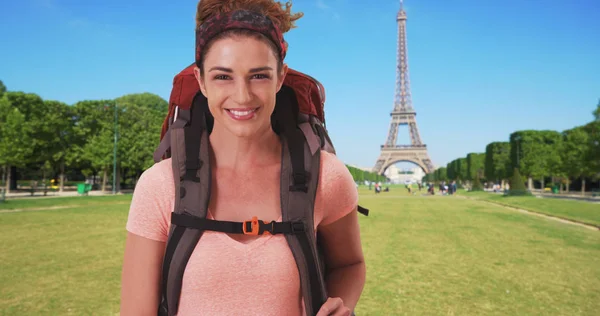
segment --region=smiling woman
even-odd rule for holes
[[[201,65],[205,69],[209,70],[205,73],[198,67],[195,72],[201,91],[207,98],[210,111],[216,121],[211,136],[217,140],[227,136],[223,133],[230,133],[240,138],[253,137],[266,140],[265,145],[272,148],[277,148],[278,138],[272,130],[270,118],[275,106],[276,93],[280,89],[287,70],[287,66],[278,67],[278,54],[262,40],[255,39],[256,35],[249,37],[237,30],[233,30],[220,34],[226,34],[213,43],[202,55],[204,61]]]
[[[313,96],[302,91],[312,85],[317,92],[323,93],[308,76],[293,71],[284,63],[287,47],[282,35],[301,14],[291,15],[289,4],[285,6],[271,0],[203,0],[198,4],[196,39],[196,60],[193,71],[197,93],[190,109],[179,109],[179,122],[171,126],[173,156],[158,162],[141,176],[134,193],[127,224],[128,231],[122,276],[121,315],[153,314],[158,310],[159,315],[350,315],[357,303],[365,283],[365,269],[357,216],[358,193],[349,170],[334,154],[323,126],[314,123],[322,108],[323,94]]]

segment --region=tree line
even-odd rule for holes
[[[387,181],[387,179],[384,175],[380,175],[376,173],[367,171],[354,167],[347,165],[346,166],[349,170],[355,182],[362,183],[364,183],[364,181],[377,182],[383,182]]]
[[[527,178],[527,189],[534,190],[534,181],[538,182],[541,189],[555,185],[559,185],[561,190],[568,191],[572,182],[576,181],[580,184],[582,193],[586,191],[586,180],[597,181],[600,177],[600,100],[596,109],[592,112],[594,119],[587,123],[561,132],[549,130],[528,130],[516,131],[509,135],[508,141],[500,141],[489,143],[483,152],[470,153],[465,157],[454,159],[446,165],[425,176],[422,180],[427,182],[448,181],[466,182],[479,181],[504,185],[518,168],[519,174]]]
[[[113,163],[115,134],[117,139],[117,189],[121,183],[134,183],[142,172],[153,164],[153,153],[158,141],[163,120],[169,104],[160,97],[151,93],[131,94],[109,100],[83,100],[71,105],[52,100],[44,100],[36,94],[17,91],[8,91],[0,80],[0,173],[8,191],[16,186],[15,175],[22,179],[37,179],[46,184],[48,179],[59,179],[59,191],[63,190],[66,176],[73,180],[81,181],[89,177],[100,178],[99,186],[103,191],[113,173]]]

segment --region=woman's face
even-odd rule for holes
[[[276,94],[280,89],[287,70],[286,64],[282,68],[282,74],[277,74],[277,67],[278,61],[269,45],[255,38],[235,36],[231,38],[220,39],[213,43],[205,56],[204,65],[204,76],[201,78],[199,68],[194,71],[202,92],[207,98],[210,111],[215,120],[215,128],[223,129],[238,137],[252,137],[263,133],[271,128],[270,118],[275,106]]]

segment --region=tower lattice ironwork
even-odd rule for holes
[[[373,172],[383,174],[387,168],[395,163],[402,161],[412,162],[418,165],[427,173],[434,171],[434,167],[429,157],[426,145],[422,142],[416,122],[416,112],[413,107],[411,98],[409,74],[406,32],[406,26],[407,16],[403,6],[402,0],[400,2],[400,9],[397,15],[398,33],[396,83],[394,105],[391,115],[391,121],[385,145],[381,145],[381,151],[374,168]],[[398,127],[408,125],[411,143],[410,145],[397,145],[398,131]]]

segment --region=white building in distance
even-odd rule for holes
[[[401,169],[396,166],[397,165],[393,165],[389,167],[384,173],[387,178],[389,178],[392,183],[398,184],[415,183],[419,183],[425,175],[424,171],[419,167],[416,166],[411,168],[405,168]]]
[[[421,182],[422,179],[425,175],[424,171],[419,167],[415,166],[412,168],[406,168],[400,169],[395,165],[391,165],[393,166],[388,167],[384,173],[384,174],[392,183],[396,184],[415,183]],[[372,172],[372,168],[364,168],[352,165],[349,165],[355,168],[370,172]]]

